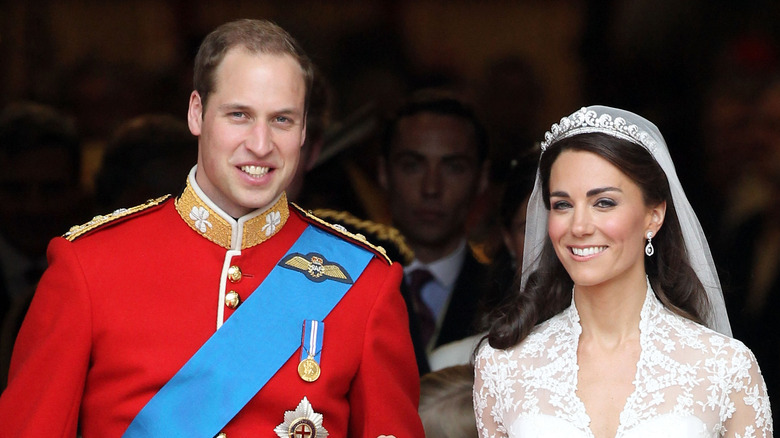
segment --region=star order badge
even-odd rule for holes
[[[310,280],[318,283],[327,280],[333,280],[341,283],[352,284],[353,280],[342,266],[337,263],[329,262],[323,255],[315,253],[309,253],[305,255],[298,253],[290,253],[279,262],[279,266],[294,270],[303,273]]]
[[[328,436],[327,430],[322,426],[323,418],[322,414],[316,413],[306,397],[304,397],[294,411],[286,411],[284,415],[284,422],[277,426],[273,431],[281,438],[323,438]]]

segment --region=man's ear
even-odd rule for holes
[[[306,116],[304,116],[302,123],[301,139],[299,148],[302,148],[305,143],[307,130]]]
[[[200,135],[202,130],[203,112],[204,109],[202,103],[201,97],[197,91],[193,91],[190,96],[189,105],[187,116],[188,126],[192,134],[196,136]]]
[[[488,187],[489,183],[489,174],[491,165],[490,160],[486,159],[483,163],[481,167],[478,182],[478,190],[477,194],[479,195],[483,194]]]
[[[381,187],[385,190],[389,190],[389,184],[387,164],[386,160],[384,156],[380,156],[378,160],[378,181]]]
[[[502,226],[500,228],[503,242],[506,249],[514,260],[517,258],[517,254],[515,254],[514,248],[515,248],[513,239],[509,231]],[[522,264],[522,259],[519,263]]]

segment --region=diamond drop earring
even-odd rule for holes
[[[646,235],[647,241],[647,243],[645,247],[645,254],[648,256],[652,256],[654,253],[654,248],[652,244],[653,231],[648,231]]]

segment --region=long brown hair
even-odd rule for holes
[[[549,182],[552,166],[561,153],[568,150],[591,152],[608,161],[631,179],[641,189],[645,205],[653,206],[666,201],[666,212],[663,225],[652,239],[657,252],[651,257],[645,257],[645,270],[655,294],[669,310],[701,324],[709,308],[706,292],[701,282],[689,264],[682,233],[665,173],[646,149],[632,142],[601,133],[583,133],[554,143],[543,154],[539,163],[539,170],[545,207],[549,209]],[[556,255],[548,237],[541,252],[539,266],[529,277],[525,288],[520,290],[501,307],[494,311],[488,341],[493,348],[505,349],[518,344],[530,333],[533,327],[566,309],[571,304],[573,282]]]

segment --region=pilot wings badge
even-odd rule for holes
[[[322,425],[323,419],[323,415],[315,412],[312,406],[305,396],[294,411],[286,411],[284,415],[284,422],[278,425],[273,431],[281,438],[324,438],[328,436],[328,432]]]
[[[298,253],[290,253],[279,262],[279,266],[297,271],[303,273],[310,280],[316,282],[322,282],[326,280],[332,280],[343,283],[352,284],[353,280],[343,267],[336,263],[327,261],[321,254],[315,253],[309,253],[305,255]]]

